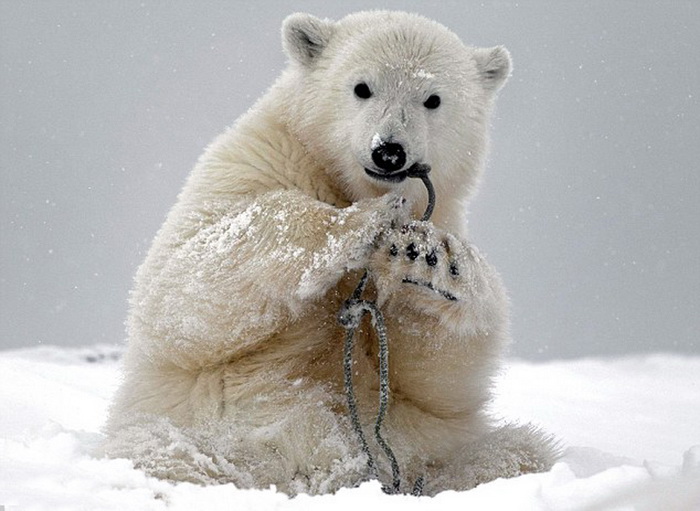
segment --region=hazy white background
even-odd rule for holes
[[[360,9],[387,8],[419,12],[448,26],[470,45],[506,44],[514,58],[514,75],[501,93],[494,122],[492,153],[481,192],[471,206],[471,236],[501,272],[511,293],[516,356],[538,359],[661,351],[700,353],[700,4],[690,1],[483,2],[449,1],[258,1],[0,1],[0,348],[46,344],[72,345],[123,341],[127,294],[135,271],[202,148],[260,97],[285,65],[278,32],[283,18],[300,10],[332,18]]]

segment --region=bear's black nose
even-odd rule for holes
[[[395,143],[385,143],[378,146],[373,150],[372,155],[373,161],[379,170],[385,171],[388,173],[396,171],[402,168],[406,162],[406,155],[402,145]]]

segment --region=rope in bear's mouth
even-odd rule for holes
[[[377,465],[371,452],[360,421],[352,378],[352,357],[355,333],[365,313],[370,313],[373,325],[379,341],[379,407],[374,429],[375,438],[391,464],[392,474],[392,487],[382,487],[386,493],[400,493],[401,481],[399,464],[392,450],[381,434],[381,429],[388,407],[389,389],[388,345],[384,317],[375,302],[361,298],[368,280],[369,273],[366,269],[350,298],[345,301],[338,314],[338,321],[346,330],[343,361],[344,371],[344,388],[351,421],[367,460],[368,470],[370,477],[377,477]],[[426,221],[430,219],[435,206],[435,190],[428,176],[431,169],[427,164],[414,163],[406,172],[408,177],[421,179],[428,192],[428,205],[421,220]],[[418,496],[422,494],[424,479],[421,475],[415,483],[411,494]],[[408,283],[421,284],[416,282],[403,280]],[[447,299],[455,299],[451,294]]]

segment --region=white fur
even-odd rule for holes
[[[462,205],[476,187],[485,157],[487,124],[494,96],[509,74],[510,58],[505,48],[479,49],[466,47],[443,26],[415,15],[379,11],[354,14],[335,23],[298,13],[284,21],[283,43],[290,60],[287,70],[254,107],[205,150],[136,276],[128,322],[129,341],[124,381],[109,415],[107,454],[128,457],[157,477],[206,483],[231,481],[241,487],[265,488],[271,484],[288,493],[323,493],[358,484],[366,475],[364,459],[347,417],[342,384],[342,332],[335,315],[356,284],[362,268],[369,267],[374,280],[368,292],[378,298],[387,321],[390,349],[391,403],[384,431],[408,482],[427,474],[429,494],[446,489],[466,489],[489,479],[548,468],[556,452],[544,435],[528,427],[495,429],[483,410],[490,397],[491,380],[508,337],[507,303],[498,275],[466,240]],[[438,196],[433,222],[417,222],[402,230],[401,226],[426,208],[425,190],[418,179],[392,184],[370,178],[362,169],[372,165],[371,151],[390,138],[405,146],[408,163],[428,163]],[[359,331],[355,359],[355,383],[361,416],[369,437],[377,406],[377,343],[367,320]],[[363,101],[352,93],[357,82],[367,82],[374,95]],[[405,257],[404,247],[413,241],[422,254],[414,262]],[[441,107],[430,111],[422,104],[432,94],[441,96]],[[433,287],[402,283],[404,277],[412,277]],[[438,263],[429,267],[424,256],[434,250]],[[381,456],[382,480],[390,478]],[[435,289],[451,294],[458,300],[446,300]],[[452,263],[459,265],[459,276],[449,271]],[[391,255],[392,244],[401,248],[398,256]]]

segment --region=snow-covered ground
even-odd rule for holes
[[[445,492],[434,498],[384,495],[376,482],[323,497],[300,496],[291,500],[276,491],[237,490],[231,485],[208,487],[164,482],[146,477],[126,460],[99,459],[89,454],[100,441],[100,430],[111,397],[119,381],[118,349],[103,346],[80,349],[45,348],[0,352],[0,510],[125,510],[349,510],[368,509],[435,510],[630,510],[700,510],[700,357],[653,355],[610,360],[590,359],[535,364],[511,360],[498,385],[498,397],[492,409],[504,418],[534,421],[559,437],[567,446],[563,459],[548,473],[494,481],[463,493]]]

